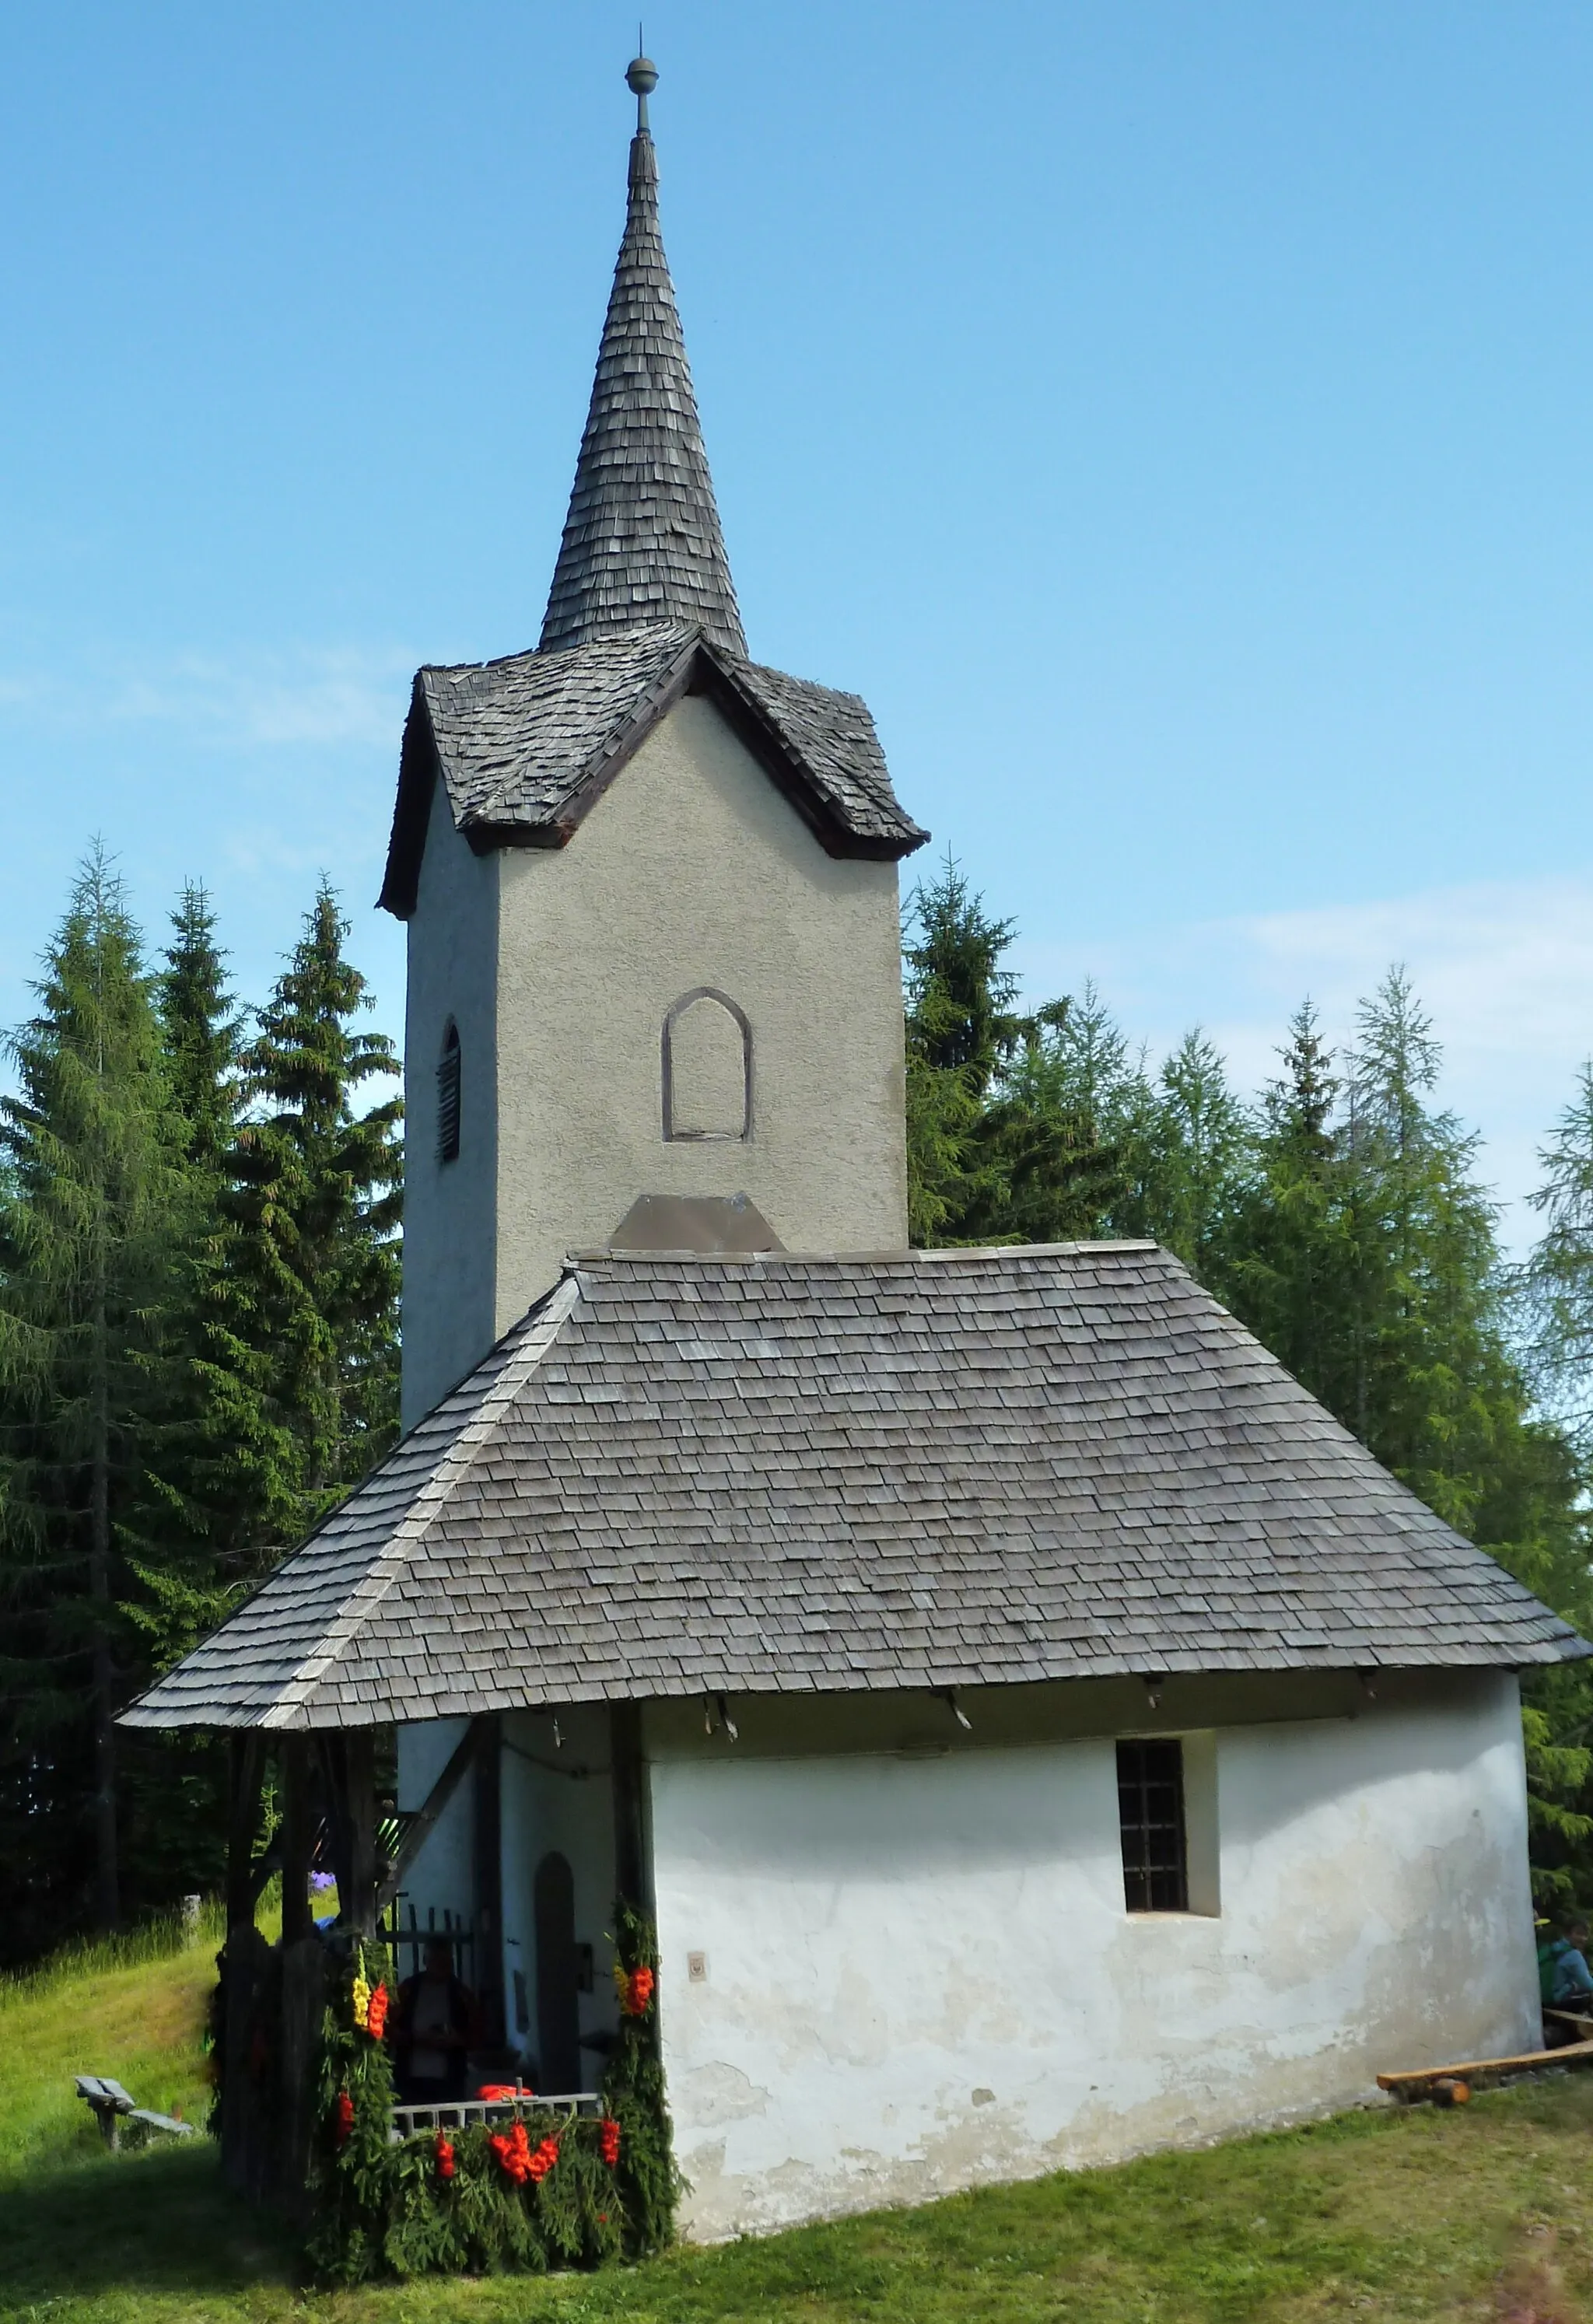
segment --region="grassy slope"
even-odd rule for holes
[[[1304,2131],[962,2198],[664,2261],[626,2275],[394,2286],[322,2299],[295,2288],[290,2254],[267,2224],[225,2196],[209,2142],[106,2157],[69,2080],[75,2070],[112,2071],[141,2098],[203,2114],[198,2034],[214,1938],[175,1958],[127,1966],[90,1959],[33,1988],[0,1990],[0,2316],[56,2324],[690,2324],[755,2317],[764,2324],[826,2324],[851,2318],[914,2324],[1314,2324],[1325,2319],[1515,2319],[1518,2324],[1593,2324],[1593,2079],[1560,2079],[1477,2101],[1469,2110],[1355,2116]]]

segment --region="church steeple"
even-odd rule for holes
[[[658,226],[657,161],[647,118],[647,98],[658,76],[648,58],[637,57],[625,76],[638,100],[638,128],[630,151],[628,214],[598,356],[594,384],[539,650],[553,651],[665,620],[694,622],[712,642],[744,657],[747,648],[724,548],[678,316]]]

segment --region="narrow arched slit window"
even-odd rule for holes
[[[450,1020],[446,1031],[437,1073],[437,1157],[444,1164],[457,1158],[460,1150],[461,1049],[457,1027]]]

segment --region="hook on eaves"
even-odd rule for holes
[[[704,1734],[711,1736],[714,1733],[716,1725],[732,1741],[739,1740],[739,1729],[728,1708],[726,1697],[721,1693],[704,1697]]]

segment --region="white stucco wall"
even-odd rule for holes
[[[780,1758],[655,1753],[650,1776],[656,1903],[663,1961],[659,2017],[690,2235],[704,2239],[1128,2153],[1356,2100],[1380,2069],[1521,2048],[1534,2034],[1535,1988],[1517,1692],[1509,1676],[1453,1677],[1349,1717],[1214,1728],[1218,1911],[1179,1917],[1125,1912],[1110,1736],[914,1756],[868,1753]],[[704,1956],[704,1981],[690,1980],[690,1954]]]
[[[423,1416],[481,1357],[495,1339],[497,1053],[496,1019],[499,857],[474,855],[456,831],[441,783],[435,788],[415,911],[409,922],[405,1051],[406,1156],[402,1321],[402,1408],[406,1426]],[[461,1135],[458,1158],[445,1164],[437,1158],[437,1069],[449,1018],[457,1025],[461,1045]]]
[[[502,1331],[553,1281],[568,1250],[604,1242],[640,1194],[748,1194],[789,1250],[903,1248],[906,1239],[903,1051],[897,866],[831,858],[706,699],[686,697],[658,724],[564,849],[505,851],[501,862],[497,1325]],[[725,992],[752,1024],[754,1091],[751,1139],[665,1141],[660,1038],[668,1008],[699,986]]]

